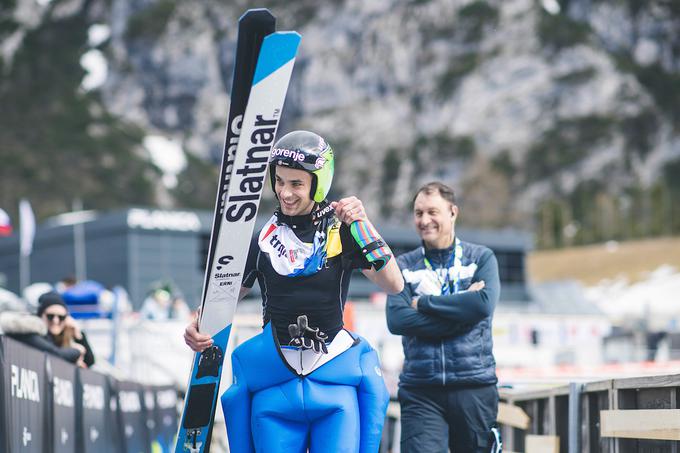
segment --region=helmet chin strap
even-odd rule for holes
[[[276,210],[275,214],[277,218],[280,223],[284,223],[295,229],[301,227],[308,226],[315,223],[315,219],[314,213],[316,212],[316,208],[318,204],[315,202],[312,206],[310,212],[302,214],[296,215],[288,215],[284,213],[281,208],[280,201],[279,206]]]
[[[310,199],[315,201],[315,206],[319,204],[316,202],[315,197],[316,192],[317,188],[317,176],[312,173],[310,173],[312,181],[311,182],[310,195]],[[313,208],[312,213],[314,209],[315,208]]]
[[[315,203],[315,207],[312,211],[312,218],[315,223],[325,218],[332,217],[335,213],[335,211],[327,200],[324,200],[318,203]]]
[[[316,225],[323,230],[328,226],[328,222],[334,219],[335,211],[327,200],[320,202],[314,202],[313,206],[310,213],[294,216],[289,216],[283,213],[280,207],[277,209],[275,213],[279,222],[284,223],[295,229],[301,226],[308,225]]]

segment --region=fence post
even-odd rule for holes
[[[568,417],[568,449],[569,453],[581,453],[580,437],[581,429],[580,398],[583,388],[583,384],[571,382],[569,390]]]

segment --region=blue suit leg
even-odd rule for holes
[[[232,355],[233,383],[223,395],[221,400],[227,427],[227,432],[231,453],[252,453],[256,451],[262,451],[258,445],[257,433],[253,432],[255,425],[254,421],[257,417],[253,402],[258,392],[271,388],[275,388],[280,384],[296,380],[295,375],[290,372],[282,362],[274,342],[270,324],[267,324],[262,332],[242,344],[235,349]]]
[[[309,434],[309,424],[305,411],[302,384],[300,380],[294,379],[285,383],[261,390],[254,395],[252,403],[252,431],[256,451],[266,453],[306,453],[307,445]]]
[[[251,397],[240,361],[236,355],[232,355],[233,383],[222,395],[221,400],[227,431],[230,450],[231,453],[255,453],[255,448],[252,440],[251,423]]]
[[[325,384],[317,382],[307,381],[304,386],[305,394],[306,411],[308,416],[312,420],[310,440],[310,453],[336,452],[341,453],[356,453],[359,448],[359,405],[355,386]]]
[[[360,364],[363,376],[357,389],[359,405],[361,429],[360,438],[360,453],[373,453],[378,452],[387,408],[389,401],[389,395],[383,379],[377,354],[373,349],[361,355]]]

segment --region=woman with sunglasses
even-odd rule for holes
[[[37,315],[42,318],[46,325],[47,329],[47,339],[59,348],[71,348],[79,351],[79,356],[75,364],[84,368],[88,368],[94,364],[94,356],[86,337],[73,318],[69,315],[67,307],[62,298],[57,292],[49,292],[40,296]]]

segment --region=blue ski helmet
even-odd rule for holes
[[[309,197],[318,203],[324,200],[330,190],[334,173],[334,153],[330,145],[320,136],[312,132],[299,130],[291,132],[285,135],[274,144],[271,154],[270,179],[273,188],[275,188],[275,166],[278,165],[306,171],[312,175],[312,183]]]

